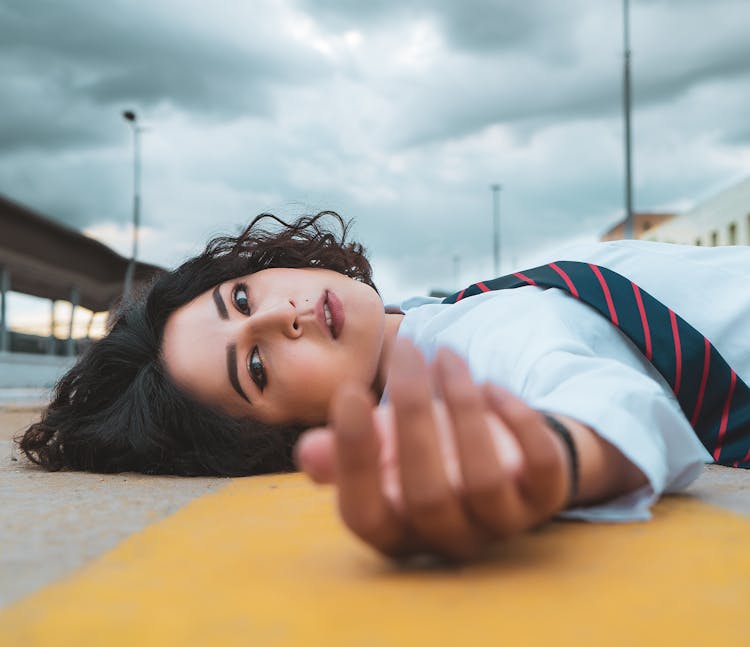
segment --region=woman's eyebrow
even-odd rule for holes
[[[233,343],[229,343],[226,348],[227,354],[227,369],[230,382],[235,391],[246,401],[250,404],[252,404],[250,400],[243,391],[238,378],[236,345]]]
[[[226,321],[229,317],[228,312],[225,304],[220,292],[220,285],[217,285],[212,292],[213,299],[217,309],[220,318]]]
[[[226,348],[227,354],[227,368],[229,380],[234,390],[246,401],[252,405],[251,401],[243,391],[238,378],[236,345],[233,343],[229,343]],[[218,285],[212,290],[212,295],[219,317],[223,320],[227,320],[229,317],[225,303],[220,292],[220,285]]]

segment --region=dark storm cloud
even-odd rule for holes
[[[274,35],[267,33],[262,14],[247,25],[247,42],[225,40],[208,26],[186,20],[177,10],[180,4],[165,8],[122,2],[31,2],[7,0],[0,2],[0,57],[4,83],[0,87],[0,104],[12,107],[0,124],[0,150],[28,147],[56,148],[103,141],[111,130],[91,122],[97,107],[111,110],[112,106],[134,105],[146,108],[163,105],[209,118],[231,118],[243,116],[269,116],[273,110],[272,88],[282,84],[307,83],[321,72],[321,61],[291,43],[284,47],[266,47]]]
[[[3,107],[0,123],[0,155],[26,148],[49,149],[55,150],[94,145],[109,139],[110,133],[85,119],[65,114],[65,100],[50,89],[35,94],[44,95],[38,99],[26,95],[26,102],[21,98],[24,93],[13,90],[12,83],[6,81],[0,88],[0,103]]]
[[[724,135],[722,139],[722,142],[730,146],[744,147],[750,145],[750,124],[749,126],[745,120],[743,122],[728,130]]]
[[[464,136],[495,124],[511,125],[521,136],[553,122],[616,116],[621,109],[622,10],[619,3],[606,5],[574,0],[563,3],[547,0],[523,3],[512,0],[408,0],[398,3],[380,1],[363,3],[352,0],[299,0],[299,4],[330,29],[382,30],[389,26],[426,17],[432,18],[455,55],[423,77],[415,78],[411,92],[402,97],[394,138],[397,148]],[[750,40],[744,30],[735,28],[745,18],[750,21],[750,4],[737,0],[723,0],[707,3],[666,0],[642,0],[631,3],[631,39],[635,109],[668,103],[703,84],[717,79],[750,77]],[[713,37],[706,24],[714,25],[722,37]],[[600,53],[592,60],[591,51],[596,43]],[[723,20],[732,15],[733,24]]]
[[[492,71],[485,69],[483,83],[453,75],[435,78],[426,83],[410,99],[408,113],[419,115],[419,119],[409,124],[400,144],[412,146],[442,139],[467,135],[493,124],[501,123],[518,128],[519,133],[533,131],[552,122],[560,123],[570,120],[616,116],[621,111],[622,93],[621,83],[615,63],[610,71],[595,69],[583,74],[580,69],[562,69],[555,75],[549,70],[534,68],[527,74],[498,66],[495,79],[491,79]],[[724,79],[740,79],[750,82],[750,41],[729,43],[726,49],[709,51],[694,59],[676,57],[659,65],[635,66],[633,93],[635,109],[640,110],[675,100],[702,84]],[[716,124],[721,128],[729,124]]]
[[[581,13],[577,10],[581,3],[575,0],[562,3],[555,0],[536,0],[532,2],[520,2],[513,0],[406,0],[399,2],[380,0],[362,2],[355,0],[299,0],[300,6],[317,16],[327,25],[333,28],[364,28],[405,19],[431,17],[440,25],[448,43],[459,50],[482,52],[505,51],[522,47],[528,51],[536,46],[545,52],[553,48],[559,52],[569,41],[569,32],[564,28]]]
[[[529,55],[547,59],[554,57],[559,64],[563,60],[569,63],[576,52],[573,40],[575,22],[581,14],[581,0],[569,0],[562,2],[555,0],[540,0],[533,2],[519,2],[515,0],[467,0],[463,3],[450,0],[440,0],[436,2],[424,2],[424,6],[434,8],[438,21],[442,28],[448,43],[459,50],[484,54],[495,52],[525,50]]]

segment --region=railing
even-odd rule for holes
[[[69,340],[46,336],[42,336],[19,332],[10,330],[8,333],[8,339],[9,345],[7,350],[16,353],[20,353],[39,354],[57,356],[69,356]],[[92,344],[94,340],[89,338],[72,339],[73,355],[79,355]]]

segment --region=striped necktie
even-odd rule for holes
[[[529,285],[547,288],[559,288],[594,308],[627,335],[667,381],[698,437],[717,463],[728,466],[750,468],[750,389],[738,376],[708,339],[678,315],[628,279],[610,269],[582,262],[559,261],[553,263],[476,284],[444,299],[443,303],[453,303],[480,293]]]

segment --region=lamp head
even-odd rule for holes
[[[135,123],[137,119],[136,114],[133,110],[127,110],[122,112],[122,116],[128,121]]]

